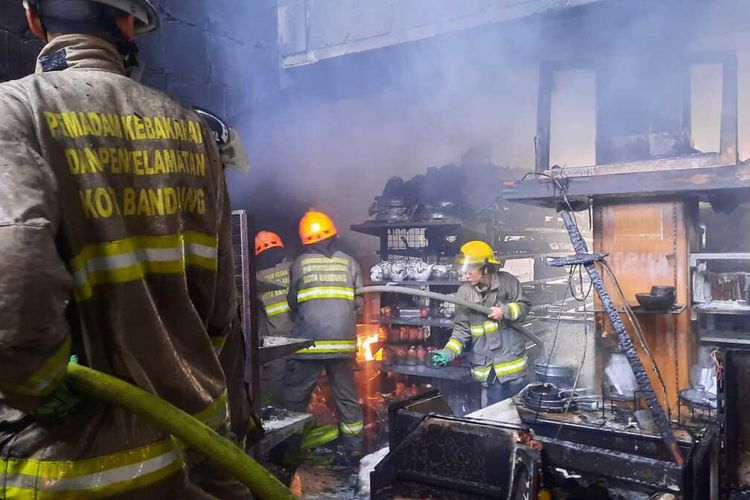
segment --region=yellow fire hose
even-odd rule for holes
[[[296,497],[274,476],[233,443],[190,415],[152,394],[117,378],[81,365],[69,364],[66,379],[76,390],[127,410],[146,419],[151,423],[176,437],[193,449],[203,454],[248,487],[252,493],[263,499],[295,499]]]

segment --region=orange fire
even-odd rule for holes
[[[374,345],[380,341],[381,335],[378,327],[372,328],[373,325],[367,325],[367,327],[363,328],[366,325],[358,325],[357,348],[357,361],[371,361],[379,359],[382,359],[382,350],[374,352]]]

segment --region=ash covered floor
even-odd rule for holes
[[[293,477],[290,488],[293,494],[299,498],[308,500],[325,499],[352,499],[369,498],[357,495],[357,469],[345,467],[308,465],[301,465]]]

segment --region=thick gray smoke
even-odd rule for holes
[[[428,168],[459,161],[462,154],[477,144],[491,144],[495,164],[514,166],[520,175],[533,169],[538,65],[541,60],[588,58],[617,75],[616,81],[630,82],[640,60],[631,54],[648,54],[655,68],[673,63],[668,57],[707,47],[740,48],[742,110],[750,109],[748,92],[750,44],[746,38],[712,36],[707,43],[694,38],[717,31],[713,17],[696,15],[697,2],[632,2],[628,8],[621,3],[604,1],[585,10],[574,9],[548,20],[539,19],[471,29],[429,40],[332,59],[299,68],[281,70],[286,89],[231,117],[245,133],[255,170],[249,178],[232,178],[233,204],[253,211],[270,229],[278,229],[293,239],[297,217],[310,206],[329,211],[342,228],[367,219],[367,207],[393,174],[408,178]],[[597,80],[591,70],[570,70],[556,75],[553,105],[552,164],[583,165],[594,163]],[[699,68],[694,75],[693,116],[695,146],[705,151],[716,150],[716,74]],[[744,151],[750,151],[750,111],[740,114]],[[645,95],[643,106],[657,105],[670,94]],[[367,251],[375,248],[375,238],[361,237],[355,240]],[[620,107],[624,122],[636,121],[638,116],[628,117],[629,106]],[[649,90],[622,85],[624,92]]]

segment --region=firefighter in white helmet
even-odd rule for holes
[[[40,54],[35,75],[0,85],[0,310],[0,481],[6,494],[14,498],[249,498],[247,489],[183,451],[172,437],[125,410],[76,395],[63,382],[70,355],[77,354],[80,362],[134,384],[171,403],[223,433],[229,421],[225,376],[212,345],[220,345],[236,320],[229,202],[217,147],[206,124],[190,109],[128,77],[137,73],[135,34],[158,27],[157,10],[146,0],[26,0],[29,29],[48,42]]]

